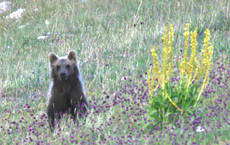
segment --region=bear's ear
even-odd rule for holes
[[[58,57],[55,53],[51,52],[50,54],[49,52],[49,56],[48,54],[50,61],[50,63],[53,64],[58,58]]]
[[[73,51],[70,51],[68,55],[68,59],[71,61],[76,62],[76,52],[72,50]]]

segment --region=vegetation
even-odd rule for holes
[[[213,45],[209,42],[210,36],[210,32],[207,28],[204,33],[205,33],[203,55],[196,55],[197,37],[197,27],[191,34],[191,55],[188,59],[188,52],[189,28],[189,24],[186,24],[184,36],[185,36],[185,45],[184,54],[182,60],[179,60],[179,73],[176,75],[179,75],[179,81],[174,84],[170,81],[174,69],[173,66],[173,27],[174,26],[170,25],[170,30],[168,33],[168,26],[165,27],[165,33],[163,36],[163,61],[162,66],[159,66],[160,61],[157,60],[157,54],[154,48],[152,49],[153,65],[152,71],[148,69],[148,85],[150,97],[149,100],[150,107],[149,112],[150,119],[155,119],[155,124],[161,123],[161,127],[166,120],[172,120],[168,117],[174,116],[176,113],[185,114],[191,113],[195,111],[197,105],[200,101],[201,95],[205,88],[208,84],[210,67],[211,67],[213,51]],[[157,90],[157,93],[153,95],[153,91]],[[199,79],[204,79],[200,83]],[[156,80],[157,84],[153,85]]]

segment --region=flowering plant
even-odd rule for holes
[[[163,59],[161,67],[160,64],[160,60],[157,59],[156,49],[153,47],[152,51],[153,63],[153,67],[148,70],[148,85],[150,97],[149,100],[149,107],[148,114],[150,119],[155,119],[156,122],[162,125],[163,123],[171,120],[172,116],[175,116],[175,114],[187,114],[194,113],[194,109],[196,108],[202,97],[202,93],[207,85],[209,78],[209,73],[211,65],[213,52],[213,45],[209,42],[210,38],[210,33],[209,29],[205,29],[205,36],[203,48],[202,53],[197,53],[196,49],[197,47],[197,28],[192,32],[189,31],[189,24],[186,23],[184,37],[185,35],[185,45],[184,54],[182,58],[178,60],[179,74],[179,78],[178,82],[169,81],[173,78],[173,65],[173,38],[174,34],[173,30],[173,26],[165,27],[165,32],[163,35]],[[191,52],[190,57],[188,57],[189,39],[189,34],[191,34],[190,38]]]

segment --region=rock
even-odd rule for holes
[[[16,20],[20,18],[21,16],[22,18],[22,13],[26,10],[21,8],[11,13],[10,15],[6,16],[6,19],[10,19],[8,18],[12,19],[16,19]]]
[[[12,3],[8,1],[2,1],[4,2],[0,2],[0,14],[4,13],[5,12],[11,8],[11,5]]]

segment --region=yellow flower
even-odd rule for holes
[[[205,75],[204,76],[203,83],[200,90],[198,95],[196,104],[193,106],[196,106],[204,89],[207,85],[209,80],[209,74],[211,66],[213,51],[214,48],[212,44],[209,42],[210,38],[210,33],[209,29],[206,29],[205,32],[205,36],[206,34],[204,41],[203,56],[202,60],[202,64],[199,74],[201,76]]]
[[[159,63],[157,59],[157,55],[154,45],[151,51],[152,52],[153,64],[152,72],[149,68],[148,73],[148,82],[150,96],[155,90],[156,89],[157,89],[159,85],[160,81],[160,72],[161,74],[160,70]],[[155,78],[158,78],[158,82],[155,87],[156,88],[152,88],[154,87]]]
[[[197,104],[203,91],[207,85],[209,80],[209,73],[211,66],[214,46],[209,42],[210,38],[210,32],[207,28],[205,31],[204,47],[201,54],[197,54],[196,50],[197,46],[197,28],[192,32],[190,37],[191,41],[190,40],[191,51],[190,60],[188,60],[189,35],[190,34],[189,29],[189,25],[188,22],[185,26],[185,30],[184,35],[185,36],[184,55],[182,60],[178,62],[180,73],[180,85],[186,84],[186,88],[188,89],[194,80],[197,79],[203,78],[203,83],[198,94],[197,101],[194,106]],[[152,70],[148,69],[148,83],[150,96],[156,90],[160,84],[162,90],[166,91],[165,90],[165,85],[170,79],[172,71],[173,61],[173,37],[174,33],[172,24],[171,26],[170,24],[169,29],[166,25],[165,30],[163,37],[163,62],[160,68],[160,62],[157,58],[157,54],[155,49],[153,46],[152,50],[153,66]],[[177,105],[166,92],[163,94],[171,103],[175,107],[182,113],[183,109],[178,107]],[[154,88],[154,83],[157,77],[157,83]],[[153,102],[153,97],[152,100]]]
[[[190,64],[194,69],[195,65],[194,67],[195,63],[194,65],[195,62],[196,50],[197,43],[197,39],[196,41],[197,37],[197,27],[194,31],[193,33],[192,31],[191,38],[191,51]]]
[[[185,29],[183,30],[185,30],[184,34],[185,38],[185,44],[184,48],[185,46],[183,60],[179,62],[180,78],[181,78],[180,80],[181,85],[185,76],[186,78],[187,76],[186,72],[187,72],[189,68],[187,65],[188,63],[188,56],[187,58],[188,52],[188,48],[189,32],[189,23],[186,23],[185,25]]]
[[[208,55],[209,50],[207,49],[209,49],[208,44],[209,46],[210,33],[209,29],[206,29],[204,33],[205,33],[206,36],[205,36],[203,48],[202,57],[202,63],[199,74],[201,77],[202,78],[205,74],[205,72],[208,68],[207,67],[210,60],[209,59],[209,53]]]
[[[198,63],[196,62],[195,64],[196,57],[196,53],[197,39],[196,41],[197,37],[197,28],[192,32],[191,33],[191,54],[189,64],[188,75],[187,86],[187,90],[188,88],[191,83],[193,79],[193,76],[197,74],[198,68],[197,70],[198,66],[197,67]]]

